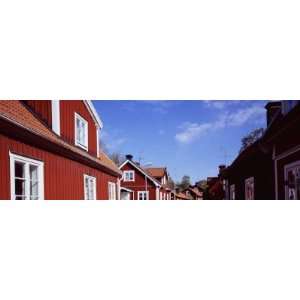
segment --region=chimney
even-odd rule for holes
[[[226,165],[222,164],[223,165],[219,165],[219,176],[220,176],[222,172],[226,167]]]
[[[129,154],[127,154],[126,157],[126,159],[132,161],[133,157],[133,155]]]
[[[267,123],[267,127],[269,126],[272,121],[273,121],[275,116],[277,115],[278,111],[281,111],[281,102],[279,101],[270,101],[272,102],[268,102],[265,107],[266,111]]]

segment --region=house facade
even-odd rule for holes
[[[287,100],[273,104],[273,113],[270,118],[270,123],[263,138],[263,145],[272,155],[274,174],[274,199],[300,200],[300,140],[299,136],[300,120],[300,100]],[[270,106],[266,108],[270,110]]]
[[[175,193],[170,184],[170,177],[167,171],[167,167],[154,167],[152,168],[145,168],[146,172],[152,176],[154,178],[161,183],[160,193],[159,195],[159,199],[164,200],[174,200],[175,198]]]
[[[231,165],[224,169],[221,176],[224,181],[225,191],[225,198],[232,200],[240,199],[241,200],[253,200],[274,199],[274,178],[272,156],[269,152],[264,152],[261,143],[261,139],[256,142],[241,152]]]
[[[54,200],[58,199],[67,200],[72,199],[76,200],[117,199],[120,193],[119,185],[121,174],[118,168],[99,147],[100,131],[102,127],[102,123],[92,103],[86,100],[65,101],[61,100],[47,100],[7,101],[1,100],[0,105],[0,199],[27,200]]]
[[[123,175],[121,181],[121,199],[126,200],[175,200],[175,195],[169,186],[168,183],[169,176],[166,168],[146,168],[142,167],[139,163],[134,161],[132,155],[127,155],[125,160],[119,167]]]
[[[300,101],[296,100],[292,101],[283,100],[285,101],[269,102],[266,106],[266,111],[267,127],[262,137],[253,144],[242,151],[232,164],[222,171],[222,175],[225,185],[225,189],[226,199],[287,199],[291,200],[300,199],[300,140],[298,134],[300,126]]]

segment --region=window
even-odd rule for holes
[[[76,145],[86,150],[88,150],[88,122],[79,115],[80,114],[75,113],[75,145]]]
[[[89,175],[84,175],[84,199],[87,200],[96,200],[96,179],[95,177],[87,176]]]
[[[138,200],[149,200],[149,192],[147,191],[139,191],[138,194]]]
[[[285,167],[285,181],[286,185],[285,192],[285,199],[291,200],[295,200],[300,199],[300,161],[298,161],[298,162],[290,164],[286,166]]]
[[[254,194],[254,177],[251,177],[245,180],[245,199],[248,200],[253,200],[255,199]]]
[[[233,184],[231,185],[230,186],[230,200],[235,200],[235,185]]]
[[[111,200],[116,200],[116,184],[112,182],[109,182],[108,185],[108,199]]]
[[[125,182],[134,181],[135,179],[135,177],[134,179],[135,175],[134,171],[124,171],[123,176]]]
[[[44,163],[43,162],[16,155],[10,153],[10,169],[11,191],[11,199],[16,200],[40,200],[44,198],[44,172],[43,174]]]

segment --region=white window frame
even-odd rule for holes
[[[135,171],[133,170],[125,170],[127,171],[123,171],[123,181],[126,182],[134,182],[135,180]],[[132,179],[127,180],[126,178],[126,174],[133,174],[132,177]]]
[[[75,145],[87,151],[88,151],[88,140],[89,142],[88,135],[88,121],[86,120],[81,116],[77,113],[75,112],[74,124],[75,128]],[[80,143],[77,138],[78,137],[77,124],[77,119],[78,119],[85,124],[85,144]]]
[[[250,177],[246,179],[245,180],[245,200],[254,200],[255,198],[255,182],[254,177]],[[248,184],[252,184],[253,182],[253,199],[246,199],[248,198],[247,195],[247,186]]]
[[[300,168],[300,161],[295,161],[295,162],[288,164],[284,166],[284,182],[287,182],[288,180],[288,173],[292,168],[292,170],[298,167]],[[288,186],[286,183],[285,188],[285,199],[288,200],[289,198],[289,193]],[[295,194],[295,196],[297,200],[300,196],[300,195],[297,194],[297,190],[295,187],[296,196]]]
[[[229,199],[232,200],[236,200],[236,197],[235,184],[231,184],[229,188]]]
[[[145,200],[149,200],[149,191],[138,191],[137,200],[140,200],[140,194],[146,194],[146,199],[142,199]]]
[[[91,175],[84,174],[84,178],[83,182],[84,186],[84,200],[96,200],[97,198],[97,189],[96,191],[97,184],[96,177],[90,176]],[[94,199],[88,199],[87,194],[86,186],[85,182],[86,184],[86,179],[88,179],[88,180],[93,182],[94,186],[94,194],[92,198]]]
[[[15,189],[15,162],[20,162],[24,164],[25,164],[25,178],[24,176],[25,184],[25,200],[30,200],[30,183],[29,166],[32,165],[36,166],[38,169],[38,200],[44,200],[44,163],[45,162],[36,160],[19,155],[14,154],[10,152],[9,154],[10,158],[10,172],[11,194],[11,198],[12,200],[16,200]]]
[[[114,200],[118,199],[116,197],[116,183],[112,182],[108,182],[108,200]],[[113,188],[113,190],[110,189]]]

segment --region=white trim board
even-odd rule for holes
[[[128,163],[129,163],[139,171],[150,180],[154,183],[156,187],[161,187],[161,183],[160,185],[156,180],[156,179],[153,178],[146,173],[139,167],[133,162],[130,160],[126,160],[126,161],[122,163],[119,167],[120,171],[123,166],[124,166]]]
[[[51,105],[52,123],[52,129],[56,134],[60,135],[60,100],[51,100]]]
[[[97,112],[91,100],[83,100],[83,101],[88,109],[93,118],[95,122],[99,127],[101,129],[103,128],[103,124],[98,113]]]

